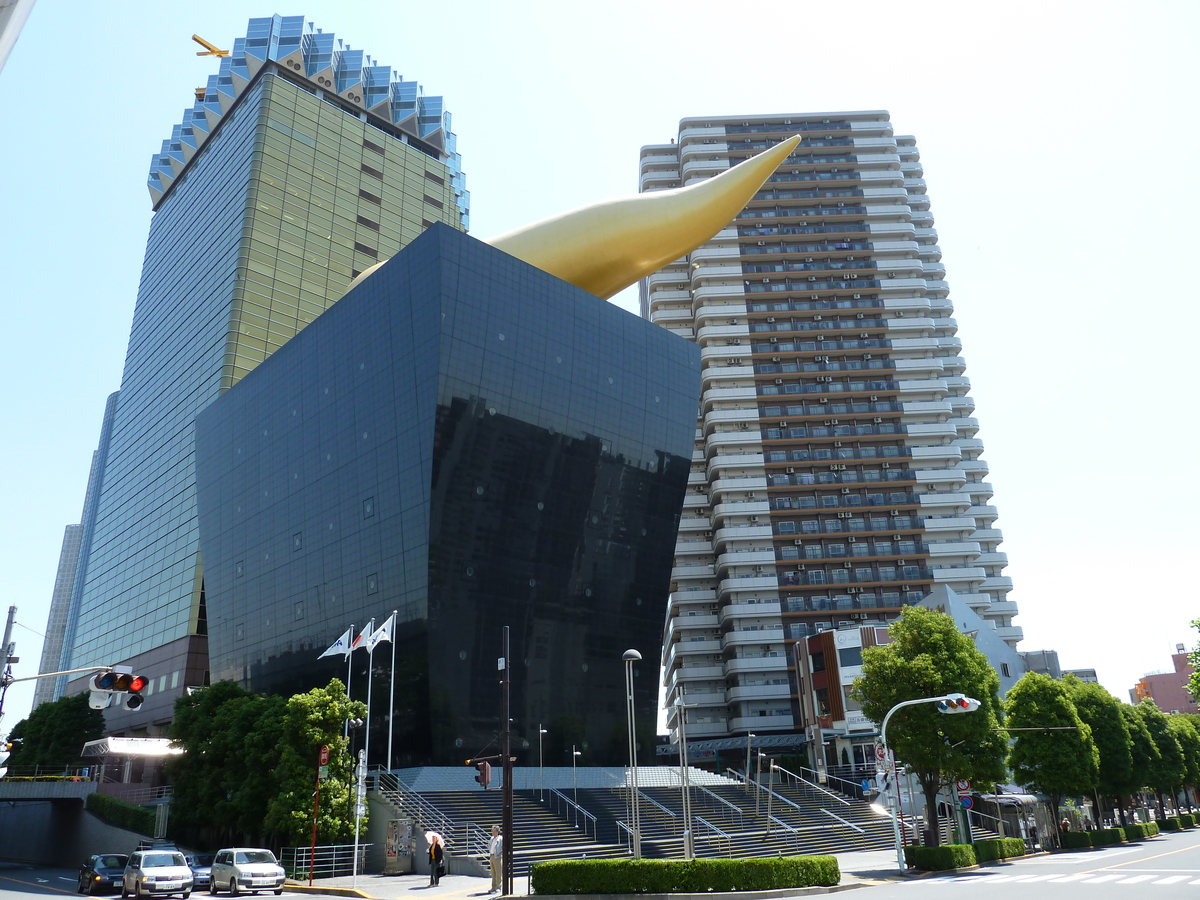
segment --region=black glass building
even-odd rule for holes
[[[197,416],[196,449],[198,512],[205,571],[212,678],[232,678],[254,691],[292,693],[347,674],[343,658],[316,658],[350,624],[383,619],[398,609],[394,765],[460,764],[465,757],[495,751],[500,714],[497,664],[502,626],[512,628],[514,747],[532,747],[521,761],[536,764],[537,728],[546,727],[546,761],[577,744],[589,764],[620,764],[625,758],[623,651],[636,647],[645,657],[634,688],[647,758],[651,759],[658,690],[657,666],[678,522],[690,468],[701,360],[696,346],[470,237],[440,225],[435,225]],[[375,651],[372,764],[385,762],[390,646]],[[358,651],[354,678],[361,690],[368,655]]]

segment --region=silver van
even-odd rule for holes
[[[243,891],[256,894],[261,890],[273,890],[276,895],[282,894],[286,874],[270,850],[255,848],[226,848],[218,851],[212,863],[209,888],[210,894],[215,895],[221,890],[228,890],[231,896],[236,896]]]
[[[178,895],[187,900],[191,892],[193,884],[193,874],[183,854],[177,850],[167,849],[149,849],[134,852],[129,858],[123,873],[120,895],[123,899],[132,895],[139,897]]]

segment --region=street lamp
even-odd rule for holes
[[[751,760],[751,740],[757,736],[752,733],[748,733],[747,736],[746,763],[745,773],[746,777],[745,785],[748,792],[749,790],[749,783]]]
[[[575,809],[575,827],[578,827],[578,811],[577,774],[577,759],[581,756],[581,752],[575,749],[575,745],[572,745],[573,790]]]
[[[541,723],[539,723],[538,730],[539,756],[539,802],[544,802],[543,755],[543,737],[548,731],[542,727]]]
[[[690,803],[690,786],[688,776],[687,747],[686,738],[686,709],[691,708],[683,703],[682,695],[678,695],[674,704],[677,709],[680,741],[680,779],[683,804],[684,825],[683,842],[683,853],[684,859],[694,859],[694,849]]]
[[[755,816],[759,815],[762,789],[761,784],[761,770],[762,762],[766,757],[765,753],[759,751],[756,757],[756,765],[755,784],[756,788],[755,797],[756,803]]]
[[[640,652],[635,649],[628,649],[622,656],[625,666],[626,698],[626,707],[628,731],[628,745],[630,769],[627,784],[631,800],[630,809],[632,831],[633,855],[635,859],[641,859],[640,811],[638,778],[636,756],[637,745],[636,738],[636,717],[635,712],[633,663],[642,659]]]

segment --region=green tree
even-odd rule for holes
[[[1167,718],[1151,699],[1146,699],[1133,708],[1142,719],[1153,743],[1158,752],[1157,757],[1146,773],[1146,786],[1154,791],[1161,816],[1165,816],[1165,812],[1162,794],[1173,790],[1175,786],[1181,784],[1185,775],[1185,766],[1182,750],[1169,727]]]
[[[15,774],[16,770],[37,767],[49,770],[61,770],[72,766],[86,764],[81,756],[85,742],[100,739],[104,734],[104,719],[102,711],[89,708],[89,693],[85,692],[40,704],[27,718],[16,723],[8,736],[14,748],[7,764]]]
[[[1066,675],[1062,682],[1082,721],[1091,728],[1092,739],[1099,753],[1099,765],[1096,782],[1096,791],[1100,797],[1119,798],[1128,788],[1129,783],[1133,778],[1133,763],[1131,754],[1129,729],[1121,712],[1122,704],[1099,684],[1084,682],[1072,675]],[[1098,801],[1097,812],[1098,817],[1102,809]],[[1114,803],[1119,807],[1121,802],[1117,798]]]
[[[322,783],[318,840],[335,844],[352,833],[348,818],[352,765],[342,732],[344,720],[365,715],[365,704],[347,701],[343,684],[335,679],[328,686],[289,698],[255,695],[226,680],[177,701],[170,737],[186,752],[168,762],[168,773],[174,784],[171,822],[177,836],[213,844],[300,842],[311,834],[313,796],[320,745],[328,744],[331,750],[330,779]]]
[[[1124,784],[1118,794],[1123,797],[1136,794],[1148,786],[1148,777],[1152,768],[1160,765],[1160,753],[1146,726],[1145,720],[1136,707],[1128,704],[1121,704],[1120,710],[1130,736],[1131,773],[1130,780]],[[1125,809],[1126,804],[1122,802],[1120,809],[1122,824],[1126,824]]]
[[[980,700],[979,710],[968,714],[943,715],[930,703],[899,710],[889,722],[888,743],[899,758],[917,778],[924,793],[927,823],[936,822],[936,795],[944,780],[969,779],[985,786],[1004,779],[1007,738],[997,730],[1004,715],[998,695],[999,678],[985,656],[968,636],[959,633],[951,616],[921,607],[907,607],[890,628],[891,643],[866,649],[863,654],[863,674],[854,683],[853,696],[861,702],[864,714],[878,725],[898,702],[960,692]],[[927,829],[927,841],[940,841],[936,829]]]
[[[1049,796],[1055,824],[1059,821],[1059,808],[1063,797],[1084,795],[1091,792],[1097,781],[1100,757],[1092,738],[1091,728],[1081,719],[1064,684],[1044,674],[1029,671],[1008,692],[1005,707],[1012,740],[1008,759],[1015,781]],[[1068,730],[1022,731],[1027,728],[1072,729]]]
[[[1200,643],[1189,653],[1189,662],[1193,668],[1193,672],[1189,677],[1188,688],[1189,692],[1194,700],[1200,697]],[[1192,627],[1200,631],[1200,618],[1191,622]]]
[[[300,843],[311,834],[314,779],[320,747],[327,744],[330,749],[329,778],[321,783],[317,842],[330,844],[352,839],[351,788],[354,763],[341,733],[346,719],[366,716],[366,704],[347,699],[344,685],[335,678],[328,686],[293,696],[288,700],[283,727],[282,751],[276,770],[276,794],[266,808],[265,827],[288,843]]]
[[[1184,765],[1184,773],[1181,784],[1175,786],[1172,790],[1177,803],[1179,794],[1187,785],[1194,789],[1200,782],[1200,733],[1196,729],[1191,716],[1184,714],[1167,716],[1168,726],[1180,747]]]

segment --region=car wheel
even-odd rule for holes
[[[181,894],[182,900],[187,900],[190,896],[191,891],[186,891]]]
[[[86,884],[83,892],[89,895],[94,895],[98,892],[97,890],[97,886],[95,882],[90,882]]]
[[[239,891],[238,886],[236,881],[236,877],[231,877],[229,884],[229,892],[231,897],[235,897],[239,895]]]
[[[136,898],[140,898],[143,896],[141,888],[143,887],[140,881],[135,881],[133,893]]]
[[[283,892],[283,888],[281,887],[274,890],[274,894],[277,896],[281,895]]]
[[[120,897],[124,900],[129,896],[124,880],[122,878],[120,893]]]
[[[218,895],[218,887],[215,878],[210,881],[209,890],[210,895],[214,896]]]

